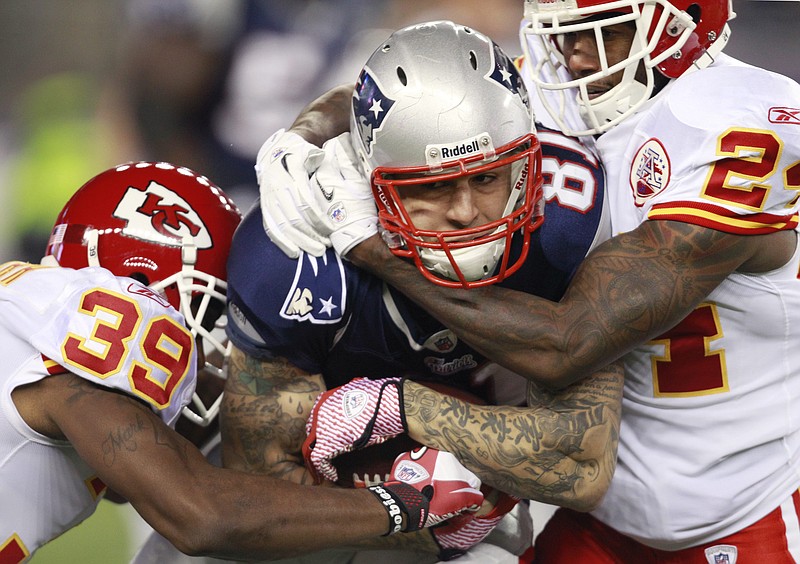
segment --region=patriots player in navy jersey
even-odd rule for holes
[[[525,87],[511,60],[485,35],[451,22],[429,22],[395,32],[368,60],[350,97],[351,131],[329,140],[320,151],[302,140],[295,131],[275,133],[259,154],[262,205],[249,210],[234,238],[228,264],[229,336],[234,345],[222,409],[224,464],[252,472],[265,472],[300,484],[313,481],[301,454],[309,415],[319,395],[360,377],[378,381],[401,376],[398,406],[404,428],[416,442],[453,453],[486,483],[510,495],[588,511],[601,500],[614,471],[623,374],[615,364],[555,394],[497,368],[428,313],[381,280],[342,258],[353,246],[379,229],[392,252],[413,262],[433,285],[472,288],[495,284],[558,301],[586,252],[609,235],[604,221],[603,172],[598,162],[575,142],[551,130],[534,135]],[[311,244],[302,251],[280,235],[302,221],[292,221],[291,214],[304,213],[322,234],[305,232]],[[471,391],[491,405],[481,407],[461,402],[418,383],[436,382]],[[400,538],[402,547],[438,553],[443,543],[435,532]],[[294,183],[280,180],[295,169],[315,170],[309,192],[294,194]],[[349,200],[337,185],[372,181],[373,200]],[[375,225],[375,205],[380,213],[380,225]]]

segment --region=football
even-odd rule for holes
[[[405,434],[401,434],[382,443],[365,448],[341,454],[332,461],[338,473],[337,485],[344,487],[367,487],[379,482],[387,481],[394,461],[399,454],[423,446]],[[437,391],[478,405],[485,405],[486,402],[470,392],[447,385],[433,382],[419,382]]]

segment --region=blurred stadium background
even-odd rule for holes
[[[208,176],[230,193],[244,210],[257,196],[252,167],[260,143],[274,130],[289,125],[301,107],[333,85],[353,79],[371,51],[393,29],[418,21],[447,18],[472,26],[494,37],[510,54],[519,54],[517,31],[523,0],[249,0],[3,0],[0,4],[0,200],[0,263],[12,259],[38,261],[55,217],[70,194],[93,175],[117,163],[141,159],[164,160],[188,166]],[[738,16],[727,52],[743,60],[800,79],[799,35],[800,3],[792,1],[733,0]],[[111,564],[128,562],[148,529],[130,508],[103,501],[99,514],[38,552],[31,561],[37,564],[54,563]]]

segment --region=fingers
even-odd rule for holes
[[[319,214],[311,194],[310,178],[320,165],[324,157],[322,149],[305,141],[297,134],[280,130],[266,141],[259,151],[255,167],[260,191],[260,202],[265,230],[270,239],[290,258],[297,258],[301,250],[315,256],[322,256],[330,243],[328,237],[329,231],[318,230],[319,222],[316,218]]]

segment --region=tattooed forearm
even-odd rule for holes
[[[235,348],[230,358],[229,371],[221,412],[225,465],[252,472],[267,473],[280,478],[301,483],[309,483],[310,477],[304,468],[300,451],[305,435],[305,422],[316,398],[325,389],[320,375],[310,375],[292,365],[284,359],[259,360],[248,356]]]
[[[605,493],[615,466],[619,429],[622,376],[621,366],[614,365],[582,382],[556,393],[529,385],[528,408],[473,405],[439,393],[414,382],[406,382],[404,389],[404,403],[411,436],[426,445],[453,453],[486,482],[503,491],[525,498],[586,510],[591,509]]]
[[[582,264],[564,297],[557,303],[525,293],[495,286],[464,290],[456,290],[434,286],[418,275],[414,268],[393,257],[378,238],[362,243],[347,255],[354,263],[378,275],[424,307],[459,336],[491,360],[531,380],[553,387],[563,387],[614,361],[639,344],[653,338],[678,323],[726,277],[753,255],[752,237],[739,237],[692,225],[668,221],[647,221],[631,232],[617,236],[598,247]],[[502,328],[504,338],[498,339],[497,328]]]
[[[121,451],[135,452],[138,447],[138,437],[145,429],[145,424],[143,418],[138,414],[136,414],[135,420],[124,426],[120,426],[108,433],[107,439],[103,442],[102,447],[104,463],[108,466],[112,466],[117,457],[117,453]]]

